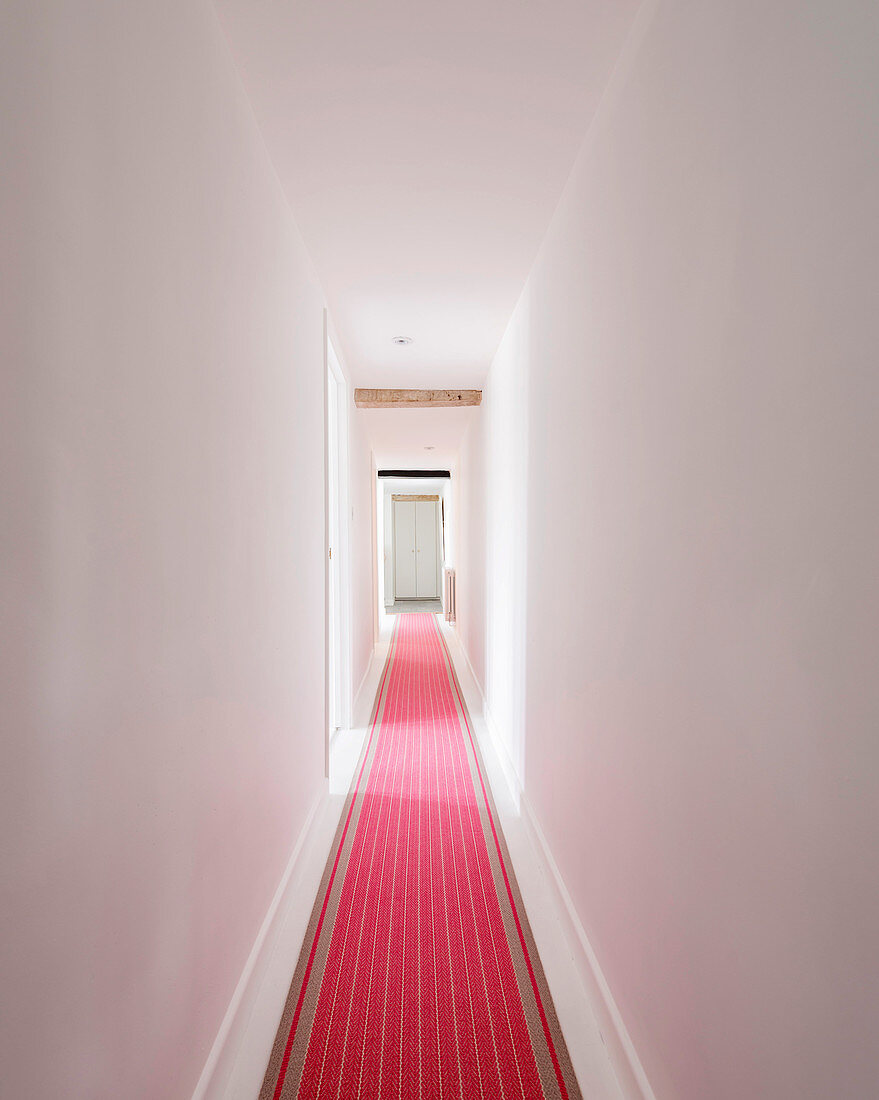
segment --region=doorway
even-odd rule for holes
[[[393,494],[393,524],[394,600],[434,600],[439,598],[440,590],[439,567],[441,556],[439,541],[439,495]]]
[[[450,526],[451,484],[449,471],[386,470],[378,469],[376,486],[377,491],[376,510],[378,611],[381,630],[391,626],[383,617],[409,612],[442,613],[445,570],[450,564]]]

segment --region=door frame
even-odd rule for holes
[[[330,741],[336,729],[346,729],[351,727],[352,699],[351,671],[352,663],[350,532],[349,437],[348,383],[330,338],[328,313],[324,310],[324,408],[325,580],[325,775],[329,775]],[[335,432],[331,428],[331,415],[335,422]]]

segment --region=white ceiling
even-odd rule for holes
[[[434,469],[448,469],[454,465],[462,438],[477,409],[429,409],[388,409],[364,410],[360,413],[379,468]]]
[[[635,0],[215,0],[263,133],[327,295],[343,354],[356,385],[466,387],[481,383],[525,280],[636,7]],[[413,345],[398,349],[390,341],[396,334],[414,337]]]

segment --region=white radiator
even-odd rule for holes
[[[444,617],[447,622],[456,622],[456,574],[454,569],[446,568],[444,571]]]

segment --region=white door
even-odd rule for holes
[[[416,546],[416,501],[394,501],[394,591],[396,599],[417,598]]]
[[[416,596],[421,599],[432,599],[438,597],[437,541],[437,505],[435,501],[416,501],[415,505],[416,513],[415,521],[416,537]]]

